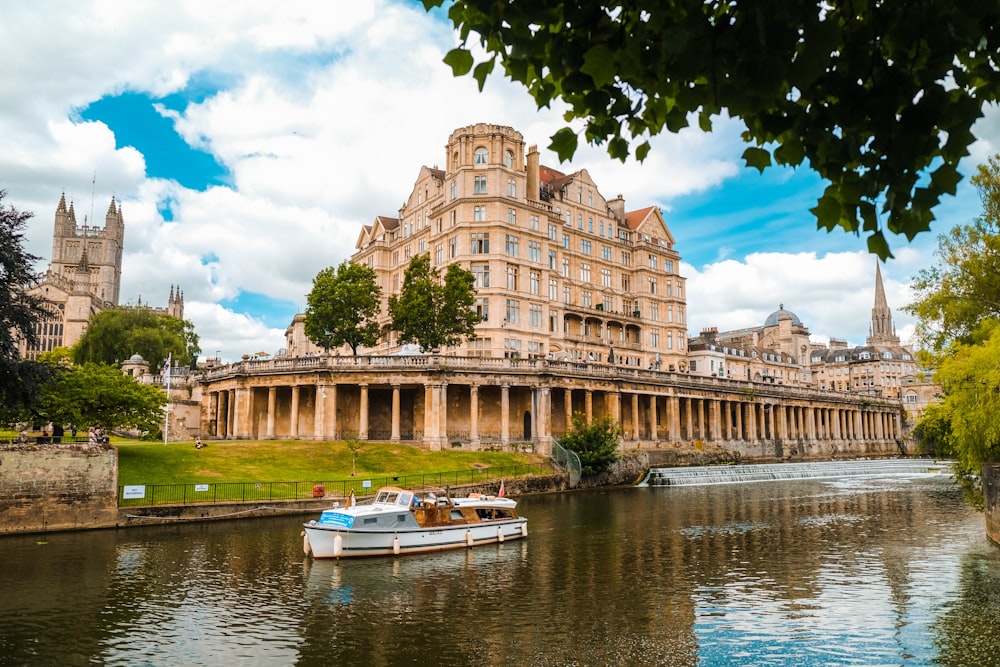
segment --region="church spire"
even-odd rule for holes
[[[876,259],[875,294],[875,300],[872,312],[872,321],[870,329],[870,334],[867,340],[868,345],[878,344],[899,345],[900,341],[896,335],[892,321],[891,312],[886,299],[879,263]]]

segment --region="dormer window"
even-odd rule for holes
[[[477,165],[484,165],[488,163],[488,150],[484,147],[479,147],[475,149],[474,156],[474,163]]]

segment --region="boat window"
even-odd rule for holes
[[[406,519],[407,514],[398,514],[397,517],[397,522],[404,522]]]
[[[510,510],[500,509],[496,509],[495,512],[495,518],[499,519],[504,518],[513,518],[513,514]]]
[[[413,494],[409,492],[399,493],[399,497],[396,503],[401,506],[406,507],[410,506],[412,500]]]
[[[374,524],[377,523],[378,518],[376,517],[365,517],[363,523],[366,525]]]
[[[454,522],[454,520],[464,520],[465,518],[459,509],[451,509],[451,518]]]
[[[396,492],[386,492],[384,496],[381,501],[382,502],[388,504],[393,504],[397,501],[398,493]]]

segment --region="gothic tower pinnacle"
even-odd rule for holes
[[[899,345],[900,342],[892,322],[891,311],[887,303],[879,264],[876,260],[875,299],[874,306],[872,310],[872,321],[867,341],[867,345],[880,344]]]

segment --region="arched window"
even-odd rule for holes
[[[479,164],[488,164],[488,150],[484,147],[479,147],[475,149],[474,158],[474,163],[478,165]]]
[[[504,154],[504,165],[508,168],[513,168],[513,154],[511,150],[506,150]]]

